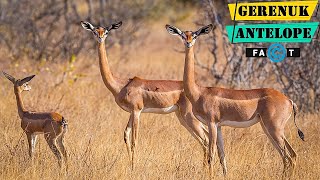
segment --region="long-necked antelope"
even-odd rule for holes
[[[165,114],[175,112],[181,124],[199,141],[203,148],[205,156],[206,158],[207,146],[207,131],[203,124],[196,119],[193,114],[191,105],[183,91],[183,85],[182,81],[160,80],[148,80],[135,77],[128,80],[121,79],[113,76],[110,69],[105,48],[105,40],[111,30],[119,28],[122,24],[121,22],[105,27],[96,27],[88,22],[81,22],[83,28],[93,33],[93,35],[98,39],[98,47],[100,71],[105,86],[110,90],[114,97],[117,104],[124,110],[130,113],[130,118],[127,124],[127,126],[124,132],[124,138],[132,165],[133,168],[134,155],[138,133],[139,119],[141,113],[150,113]],[[219,153],[218,150],[219,156],[225,156]]]
[[[296,162],[297,155],[285,137],[284,130],[286,122],[290,118],[292,113],[300,138],[304,141],[304,136],[302,132],[296,125],[295,118],[297,107],[295,103],[283,94],[276,90],[267,88],[247,90],[237,90],[214,87],[202,87],[196,84],[194,72],[194,52],[193,47],[197,38],[203,34],[207,34],[215,27],[211,24],[194,32],[190,31],[183,31],[171,25],[166,25],[166,29],[170,34],[180,36],[184,42],[185,48],[185,63],[183,81],[184,89],[187,97],[190,101],[192,105],[194,114],[199,120],[208,125],[209,135],[209,148],[208,161],[211,174],[212,170],[212,166],[215,150],[214,145],[221,136],[217,136],[221,130],[221,126],[229,126],[239,128],[243,128],[251,126],[259,122],[268,137],[283,159],[284,167],[283,173],[284,177],[292,175]]]
[[[21,128],[23,129],[27,136],[29,147],[29,156],[33,159],[34,152],[37,141],[38,134],[42,134],[43,133],[47,143],[54,154],[58,160],[59,166],[61,166],[62,160],[63,155],[65,162],[67,159],[67,154],[63,143],[63,139],[67,129],[67,122],[64,117],[59,114],[55,112],[32,112],[25,109],[22,98],[21,93],[24,91],[29,91],[32,89],[28,83],[35,75],[29,76],[22,79],[16,79],[12,76],[4,72],[3,71],[4,76],[13,83],[14,87],[14,91],[16,98],[18,110],[19,117],[21,118]],[[58,150],[57,145],[59,148]]]

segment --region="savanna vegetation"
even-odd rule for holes
[[[125,78],[140,77],[148,79],[167,79],[182,80],[184,61],[184,48],[179,40],[170,36],[164,28],[164,24],[171,24],[183,29],[195,30],[201,25],[212,23],[217,24],[217,29],[210,36],[198,38],[196,46],[196,58],[197,62],[196,73],[197,82],[203,86],[218,86],[242,89],[266,87],[274,88],[286,94],[296,102],[301,110],[297,117],[298,124],[305,134],[305,142],[300,141],[291,117],[287,124],[286,136],[298,155],[297,165],[293,179],[320,179],[320,138],[319,134],[320,82],[319,42],[315,40],[311,45],[300,45],[305,51],[300,59],[288,59],[276,65],[267,59],[246,59],[243,54],[245,45],[233,45],[228,42],[223,26],[230,24],[226,1],[210,0],[166,1],[127,1],[105,0],[95,1],[87,0],[73,1],[59,0],[11,1],[1,0],[0,7],[0,69],[20,78],[33,74],[37,76],[29,83],[33,90],[23,93],[23,98],[26,108],[35,111],[55,111],[60,113],[70,122],[65,142],[69,157],[67,173],[60,170],[55,158],[42,136],[36,146],[35,161],[32,163],[28,156],[27,138],[21,128],[12,84],[4,76],[0,76],[0,179],[209,179],[208,171],[203,165],[203,155],[201,146],[179,122],[175,115],[142,114],[137,150],[135,171],[131,170],[123,136],[123,132],[130,115],[118,107],[112,95],[104,85],[99,70],[96,40],[80,26],[80,21],[85,20],[106,26],[117,21],[123,21],[123,26],[116,31],[111,32],[106,40],[108,57],[113,74]],[[223,127],[222,132],[224,138],[228,172],[226,179],[280,179],[282,174],[282,160],[258,124],[246,129]],[[215,155],[214,175],[215,179],[225,179],[218,159]]]

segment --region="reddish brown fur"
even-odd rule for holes
[[[203,126],[201,122],[197,121],[195,117],[193,116],[190,102],[188,101],[183,92],[183,88],[182,81],[152,80],[147,80],[136,77],[128,80],[124,80],[113,76],[110,70],[105,49],[105,42],[101,42],[99,45],[99,61],[101,76],[107,88],[111,91],[115,98],[116,103],[124,110],[131,113],[130,118],[125,131],[125,140],[130,158],[133,166],[134,151],[138,132],[139,119],[140,113],[144,110],[152,108],[156,108],[158,109],[171,107],[177,104],[178,108],[176,113],[182,125],[187,128],[190,133],[201,143],[206,154],[207,131]]]
[[[209,154],[208,156],[210,168],[210,173],[212,170],[212,164],[215,151],[214,146],[217,141],[217,133],[219,127],[224,125],[231,126],[247,127],[252,125],[251,123],[261,122],[260,123],[263,129],[283,159],[284,167],[284,176],[291,176],[295,166],[296,154],[284,136],[284,129],[286,122],[291,115],[294,103],[283,94],[273,89],[263,88],[265,89],[240,90],[236,90],[212,87],[202,87],[196,84],[194,74],[194,55],[193,46],[189,47],[186,46],[185,66],[184,71],[184,87],[186,95],[192,104],[194,114],[198,118],[206,123],[209,129]],[[191,37],[189,32],[184,35]]]
[[[152,80],[141,79],[137,77],[127,80],[118,78],[113,75],[110,69],[105,48],[105,44],[104,39],[107,37],[103,36],[104,37],[99,37],[98,42],[99,64],[101,76],[106,87],[110,90],[114,97],[117,104],[124,110],[130,113],[130,117],[124,134],[124,138],[132,165],[133,166],[133,160],[138,132],[140,113],[157,113],[161,114],[175,112],[180,122],[201,144],[203,148],[205,156],[207,151],[207,136],[208,132],[201,122],[197,121],[192,112],[192,107],[185,95],[183,89],[182,81]],[[98,33],[97,29],[94,29],[94,35],[97,36],[97,34],[101,35],[101,29]],[[81,25],[87,30],[91,30],[87,28],[88,22]],[[115,25],[118,29],[119,24]],[[218,154],[221,155],[219,150]]]
[[[190,31],[186,31],[185,34],[187,38],[187,42],[189,43],[192,42],[192,32]]]
[[[62,141],[67,128],[66,124],[62,123],[63,118],[60,114],[53,112],[31,112],[26,110],[23,104],[21,93],[24,89],[22,88],[23,84],[18,85],[19,80],[15,81],[10,79],[12,76],[5,74],[8,79],[14,83],[14,91],[16,96],[18,111],[18,113],[21,119],[21,128],[23,129],[27,136],[29,147],[29,155],[32,159],[37,139],[38,133],[43,133],[47,142],[53,153],[54,153],[58,160],[59,165],[61,166],[62,154],[66,162],[67,158],[67,154]]]
[[[51,118],[55,121],[60,122],[62,121],[62,116],[60,114],[53,112],[50,113]]]
[[[95,30],[98,32],[99,37],[103,37],[105,31],[104,28],[100,27]]]

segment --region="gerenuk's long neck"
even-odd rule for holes
[[[20,90],[19,91],[18,87],[14,87],[14,92],[16,96],[16,98],[18,110],[19,117],[22,119],[23,117],[23,115],[26,110],[24,107],[24,106],[21,95]]]
[[[199,86],[196,84],[195,79],[194,60],[194,55],[193,46],[190,48],[185,48],[185,62],[183,82],[184,84],[184,89],[186,93],[187,96],[192,103],[192,101],[194,102],[199,98],[200,94]]]
[[[105,43],[103,42],[99,43],[98,42],[99,50],[98,48],[99,56],[99,63],[101,75],[105,85],[111,91],[114,96],[118,94],[120,91],[120,86],[119,84],[113,76],[111,71],[109,65],[106,52]]]

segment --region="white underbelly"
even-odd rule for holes
[[[256,117],[250,120],[244,121],[235,121],[223,120],[218,123],[218,126],[227,126],[237,128],[246,128],[251,126],[257,123],[260,120],[257,115]],[[208,125],[206,120],[201,117],[202,116],[196,115],[196,118],[204,124]]]
[[[257,115],[256,117],[250,120],[244,121],[238,121],[222,120],[219,124],[219,126],[228,126],[238,128],[246,128],[251,126],[257,123],[260,120]]]
[[[162,114],[166,114],[171,113],[177,111],[178,107],[177,105],[174,105],[169,107],[163,108],[143,108],[142,113],[153,113]]]

